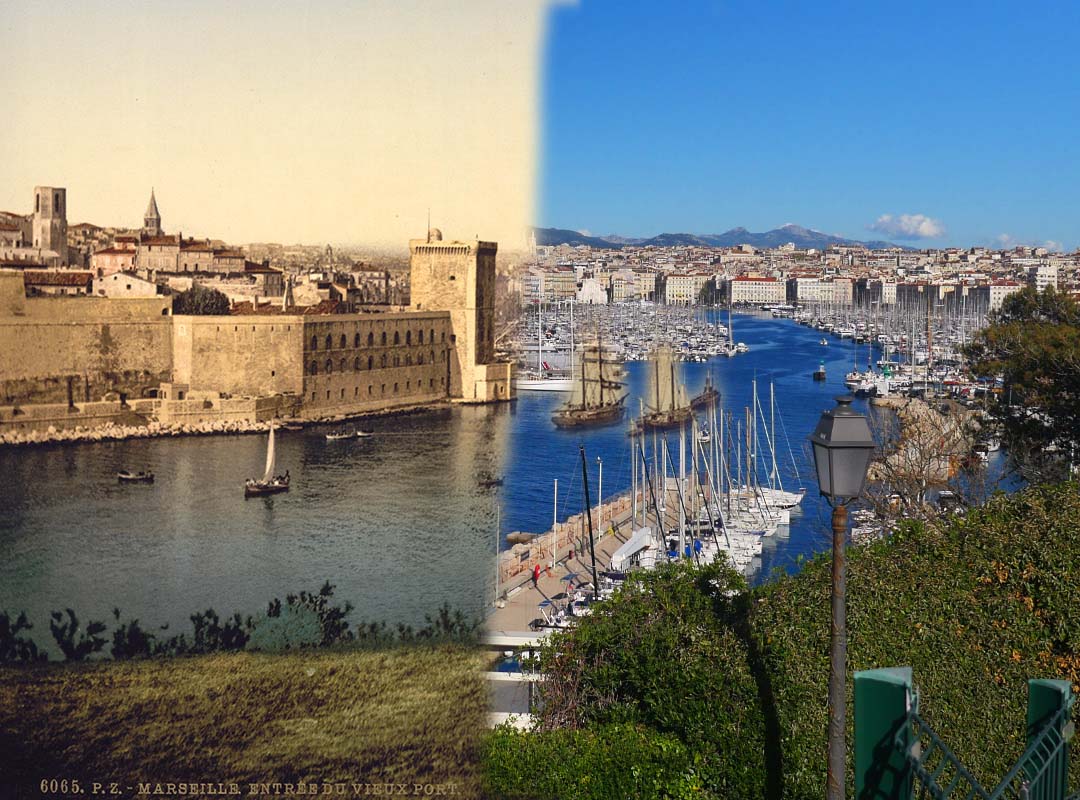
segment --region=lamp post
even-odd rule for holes
[[[820,491],[832,508],[832,584],[830,642],[830,671],[828,691],[829,721],[827,773],[827,800],[843,800],[845,793],[845,754],[846,607],[845,545],[847,526],[847,505],[861,495],[865,486],[869,464],[875,445],[866,417],[851,408],[852,397],[837,397],[837,408],[824,411],[815,430],[810,437]]]

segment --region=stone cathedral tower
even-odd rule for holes
[[[56,252],[59,256],[61,265],[67,262],[66,188],[39,186],[35,188],[35,203],[32,224],[33,247]]]
[[[144,224],[142,232],[145,236],[156,237],[164,234],[161,224],[161,217],[157,206],[153,188],[151,195],[144,217]]]

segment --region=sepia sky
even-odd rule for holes
[[[406,239],[423,235],[429,206],[432,222],[449,238],[492,238],[509,247],[520,246],[533,216],[538,139],[540,61],[546,11],[543,0],[370,0],[305,4],[278,2],[88,2],[75,5],[21,4],[0,15],[0,51],[6,54],[0,82],[4,124],[0,137],[0,210],[29,213],[35,185],[65,186],[68,192],[69,222],[138,227],[153,186],[166,231],[243,242],[365,243],[405,247]]]

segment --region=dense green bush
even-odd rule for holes
[[[498,728],[487,740],[484,756],[488,795],[506,800],[549,800],[557,798],[580,800],[611,800],[615,798],[638,798],[642,800],[701,797],[701,783],[696,771],[698,761],[677,738],[632,725],[610,725],[595,729],[550,731],[542,735],[528,734],[506,726]]]
[[[180,315],[229,315],[231,307],[231,303],[225,294],[215,289],[203,287],[196,284],[189,289],[176,295],[173,300],[173,313]]]
[[[48,659],[47,655],[40,652],[34,642],[21,634],[33,628],[24,611],[13,621],[5,610],[0,615],[0,662],[30,662]]]
[[[592,731],[599,738],[611,722],[633,723],[679,740],[695,758],[705,797],[819,798],[824,795],[829,647],[830,572],[828,555],[809,561],[801,571],[748,592],[731,592],[734,579],[715,568],[670,567],[642,578],[572,630],[554,636],[541,657],[549,674],[536,739],[542,741],[558,728]],[[913,667],[923,714],[982,783],[992,788],[1024,750],[1027,678],[1063,678],[1080,685],[1080,498],[1076,484],[1032,488],[1012,496],[999,495],[966,516],[934,526],[907,524],[889,540],[848,551],[849,699],[854,670],[905,665]],[[509,793],[522,788],[509,782],[500,788]],[[1080,784],[1080,769],[1073,767],[1073,786]]]

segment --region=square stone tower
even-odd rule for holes
[[[38,186],[35,190],[35,202],[32,223],[33,247],[56,252],[59,256],[61,265],[67,263],[66,188]]]
[[[451,317],[449,380],[451,397],[466,402],[490,402],[511,399],[511,363],[496,362],[494,356],[495,286],[495,263],[498,243],[477,240],[469,242],[443,241],[441,233],[434,228],[425,239],[410,240],[410,277],[411,309],[418,311],[448,311]]]

